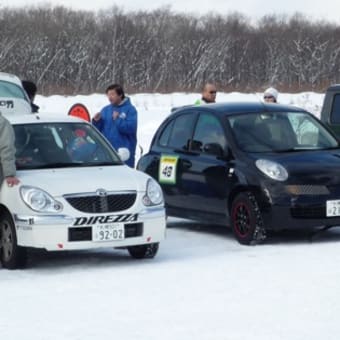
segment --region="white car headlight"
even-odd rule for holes
[[[264,173],[264,174],[273,179],[279,181],[284,181],[288,179],[288,173],[286,169],[281,165],[275,162],[268,160],[262,159],[258,159],[255,163],[258,169]]]
[[[40,212],[45,212],[56,213],[61,211],[63,207],[61,203],[57,201],[46,192],[41,189],[35,187],[27,186],[20,186],[20,194],[22,199],[28,207],[35,211]]]
[[[143,204],[147,206],[158,205],[162,203],[163,203],[163,195],[162,190],[158,183],[153,179],[148,179],[146,187],[146,194],[143,198]]]

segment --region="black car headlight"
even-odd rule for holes
[[[286,169],[281,165],[278,163],[269,160],[263,159],[258,159],[255,163],[257,168],[263,173],[269,177],[275,180],[280,181],[286,181],[288,178],[288,173]]]
[[[143,203],[145,206],[149,206],[158,205],[162,203],[163,203],[163,195],[162,190],[159,184],[153,179],[148,179],[146,187],[146,194],[143,198]]]

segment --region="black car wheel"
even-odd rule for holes
[[[238,242],[242,244],[247,245],[259,242],[264,240],[266,235],[262,220],[261,213],[259,209],[255,198],[253,194],[249,192],[245,192],[237,195],[232,204],[231,213],[231,219],[233,232]]]
[[[4,213],[0,219],[0,238],[1,258],[2,266],[6,268],[11,269],[21,268],[25,266],[27,258],[27,254],[26,249],[17,245],[17,240],[15,228],[14,224],[11,217],[9,213]]]
[[[134,258],[137,259],[150,258],[154,258],[158,251],[159,245],[159,243],[150,243],[152,244],[141,245],[128,247],[129,254]]]

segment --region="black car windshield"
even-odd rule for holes
[[[230,116],[228,119],[233,132],[234,137],[240,149],[247,152],[278,152],[310,150],[318,150],[338,148],[339,144],[335,138],[320,124],[318,120],[308,113],[300,112],[278,112],[270,113],[267,112],[263,113],[252,113]]]
[[[14,125],[16,153],[16,165],[18,170],[27,169],[39,169],[73,167],[96,166],[103,165],[117,165],[122,163],[119,157],[114,151],[110,145],[91,124],[77,122],[59,123],[49,122],[47,123],[41,123]]]

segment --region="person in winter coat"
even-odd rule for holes
[[[195,105],[207,104],[211,103],[215,103],[216,99],[217,90],[215,85],[211,83],[206,83],[203,88],[202,93],[202,97],[195,102]]]
[[[15,136],[13,128],[7,119],[0,114],[0,160],[1,164],[0,171],[0,183],[1,185],[5,179],[7,185],[11,187],[18,184],[20,180],[16,176],[15,153],[16,153],[15,144]]]
[[[270,103],[277,103],[278,93],[278,92],[275,88],[271,87],[267,89],[264,92],[263,98],[265,102]]]
[[[110,104],[104,107],[99,113],[95,114],[92,120],[93,125],[105,136],[116,150],[122,147],[128,148],[130,152],[130,157],[126,162],[127,166],[134,167],[136,146],[137,142],[137,112],[135,107],[131,103],[129,98],[125,96],[122,86],[117,84],[113,84],[106,89],[106,93],[109,100]]]

